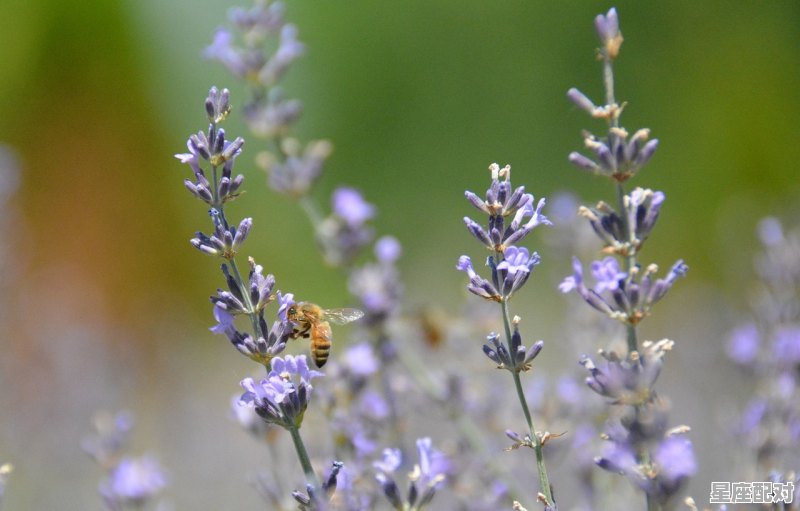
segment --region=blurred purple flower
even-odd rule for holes
[[[372,390],[366,390],[361,395],[359,401],[359,412],[372,419],[377,421],[381,421],[389,416],[390,410],[388,405],[383,397],[379,393]]]
[[[334,191],[332,198],[333,208],[334,213],[348,224],[352,228],[358,228],[375,215],[375,207],[364,200],[360,192],[352,188],[344,187],[340,187]]]
[[[778,365],[786,367],[800,364],[800,327],[785,326],[778,329],[775,333],[772,348],[772,353]]]
[[[448,473],[452,472],[453,468],[451,461],[440,451],[433,448],[431,438],[426,437],[417,440],[416,444],[419,461],[420,484],[424,487],[432,487],[437,489],[441,487]]]
[[[660,443],[653,456],[653,461],[658,465],[659,469],[658,478],[665,478],[667,482],[673,483],[685,478],[693,476],[697,471],[697,464],[691,441],[683,436],[677,435],[667,437],[664,441]]]
[[[400,450],[395,448],[387,448],[382,451],[382,457],[380,460],[373,462],[373,467],[385,474],[392,474],[399,468],[402,463],[402,455]]]
[[[359,377],[366,377],[376,372],[379,366],[379,362],[371,345],[367,342],[362,342],[348,347],[343,354],[342,363],[352,375]]]
[[[398,260],[402,253],[402,248],[398,240],[392,236],[383,236],[375,242],[374,253],[379,263],[392,264]]]
[[[727,354],[732,360],[741,365],[748,365],[754,362],[757,358],[759,350],[760,340],[757,328],[754,323],[748,323],[737,328],[732,332],[728,340],[727,347]]]
[[[118,506],[143,506],[158,495],[167,485],[166,476],[157,461],[153,457],[146,456],[139,458],[123,458],[110,474],[108,479],[102,482],[99,488],[100,493],[108,502]]]

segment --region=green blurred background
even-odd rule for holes
[[[243,361],[204,329],[212,322],[206,297],[220,284],[217,265],[186,243],[195,230],[209,227],[206,212],[181,187],[186,171],[171,155],[184,151],[186,137],[205,125],[202,103],[210,85],[230,88],[235,106],[243,97],[243,87],[218,64],[202,60],[200,53],[234,1],[4,0],[0,12],[0,141],[15,150],[21,175],[20,190],[7,210],[15,220],[4,237],[14,281],[2,327],[0,458],[15,463],[7,509],[55,509],[63,492],[76,492],[76,509],[97,508],[91,463],[82,461],[77,442],[95,408],[128,406],[140,414],[142,447],[163,448],[178,436],[190,452],[198,417],[207,419],[207,429],[230,428],[220,412],[242,374]],[[377,232],[394,234],[403,243],[408,310],[434,305],[455,313],[464,302],[463,277],[452,268],[461,252],[479,257],[460,219],[471,211],[462,196],[466,188],[480,193],[486,188],[489,163],[512,164],[514,180],[538,197],[570,190],[588,202],[613,197],[609,184],[570,167],[565,156],[582,147],[580,129],[603,129],[564,98],[572,85],[599,101],[602,91],[592,18],[612,5],[603,2],[469,1],[446,0],[397,2],[289,0],[287,17],[298,25],[309,52],[293,68],[284,84],[290,96],[302,99],[306,111],[297,128],[301,138],[329,138],[336,146],[316,195],[323,204],[338,184],[356,185],[378,209]],[[731,318],[745,307],[757,221],[766,214],[798,218],[800,142],[800,3],[793,1],[617,2],[625,42],[617,67],[617,98],[628,102],[622,122],[630,131],[647,126],[662,143],[653,161],[632,184],[663,190],[669,198],[643,258],[666,267],[683,257],[691,267],[690,278],[680,284],[682,296],[656,313],[651,336],[676,336],[681,354],[664,385],[705,385],[713,374],[727,374],[720,347]],[[234,217],[254,216],[255,226],[247,247],[285,289],[331,307],[347,300],[342,275],[320,263],[308,222],[294,203],[269,191],[251,159],[259,149],[254,139],[238,162],[248,193],[230,208]],[[553,287],[569,270],[569,261],[551,259],[543,247],[543,273],[526,305],[532,325],[538,310],[562,310],[564,301]],[[553,338],[563,318],[542,320],[536,337]],[[703,440],[703,406],[697,405],[690,420]],[[206,501],[174,491],[179,508]],[[248,136],[235,114],[227,133]],[[717,473],[709,469],[696,487],[698,496]],[[175,475],[176,487],[190,488],[199,481]],[[169,408],[178,418],[165,427],[159,415]],[[709,439],[725,411],[707,420]],[[247,509],[247,504],[227,504],[202,509]],[[250,448],[242,442],[235,454],[247,456]]]

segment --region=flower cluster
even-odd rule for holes
[[[486,229],[468,217],[464,218],[468,231],[487,248],[494,253],[487,258],[486,264],[491,268],[492,281],[480,276],[474,269],[470,258],[466,255],[459,257],[457,269],[468,274],[470,281],[468,291],[485,299],[498,302],[507,300],[526,283],[533,268],[540,263],[540,256],[535,252],[531,254],[526,248],[515,246],[539,225],[550,225],[550,221],[540,213],[545,203],[544,199],[540,199],[534,208],[534,197],[530,194],[526,193],[523,186],[513,189],[510,181],[511,169],[509,165],[502,169],[496,164],[492,164],[489,169],[491,173],[492,183],[487,191],[485,200],[480,199],[476,194],[467,191],[465,195],[468,201],[479,210],[489,215]],[[511,222],[506,226],[506,217],[513,216]]]
[[[191,194],[211,207],[219,209],[225,203],[239,197],[239,189],[245,179],[240,173],[234,178],[232,173],[236,157],[240,156],[244,141],[240,136],[232,141],[227,140],[224,129],[218,128],[218,124],[225,121],[230,111],[229,92],[226,88],[221,91],[212,86],[205,101],[205,110],[210,123],[207,132],[201,131],[190,136],[187,142],[189,152],[174,155],[183,163],[189,165],[194,174],[194,181],[187,179],[183,183]],[[204,160],[211,168],[211,181],[202,167]]]
[[[221,266],[228,285],[228,291],[219,289],[217,295],[210,297],[214,307],[214,314],[217,324],[209,329],[214,333],[226,335],[236,349],[255,362],[268,366],[271,359],[283,351],[294,327],[287,317],[286,312],[294,302],[292,293],[284,295],[279,291],[273,296],[272,292],[276,279],[271,275],[264,276],[262,267],[250,257],[249,292],[247,296],[243,295],[240,287],[225,265]],[[234,324],[234,316],[244,314],[255,318],[254,331],[259,334],[254,338],[250,333],[239,331]],[[265,306],[277,298],[279,305],[277,318],[268,329],[265,318]]]
[[[302,422],[303,415],[307,407],[312,390],[311,380],[316,377],[323,376],[320,372],[309,369],[305,355],[294,356],[288,355],[284,359],[276,356],[272,361],[271,369],[267,377],[258,382],[250,378],[246,378],[241,381],[241,385],[245,390],[240,399],[240,405],[253,407],[258,415],[267,422],[279,425],[286,428],[299,427]]]
[[[368,325],[372,325],[390,318],[399,311],[403,288],[396,264],[402,253],[402,248],[397,239],[391,236],[384,236],[376,241],[373,251],[376,261],[354,268],[349,277],[348,285],[350,293],[358,298],[366,313],[366,317],[363,322]]]
[[[403,463],[402,455],[399,449],[384,449],[383,458],[373,464],[377,472],[376,479],[380,484],[386,497],[396,510],[418,511],[424,509],[433,499],[437,490],[442,486],[452,468],[450,462],[443,453],[433,448],[431,439],[426,437],[416,440],[418,462],[408,475],[409,485],[404,497],[395,479],[395,473]]]
[[[588,219],[592,228],[604,243],[604,252],[627,256],[636,254],[650,234],[658,218],[661,206],[665,198],[663,193],[648,189],[636,188],[630,194],[623,197],[623,206],[626,217],[622,218],[610,205],[602,201],[593,208],[583,206],[579,207],[579,214]]]
[[[577,257],[573,258],[573,275],[566,277],[559,287],[562,292],[566,293],[574,290],[592,307],[612,318],[627,324],[636,325],[649,314],[652,306],[664,297],[678,278],[686,274],[688,268],[681,259],[675,263],[665,278],[657,279],[653,277],[658,270],[657,265],[651,264],[643,272],[637,267],[632,267],[629,273],[621,270],[617,259],[609,256],[601,260],[592,262],[591,271],[596,283],[590,288],[584,283],[582,263]]]
[[[233,74],[248,83],[252,96],[244,106],[244,116],[249,128],[255,136],[272,142],[273,150],[261,152],[257,158],[257,164],[267,172],[269,185],[276,191],[295,197],[305,197],[320,175],[325,161],[332,152],[332,145],[325,140],[312,141],[304,146],[299,140],[290,136],[292,126],[299,118],[303,110],[301,101],[286,98],[279,84],[294,62],[305,53],[305,45],[298,40],[298,28],[285,20],[285,5],[282,1],[260,0],[251,9],[235,8],[230,10],[228,18],[232,28],[219,27],[212,43],[205,51],[205,57],[221,62]]]
[[[346,267],[352,264],[364,247],[372,241],[374,234],[373,229],[366,223],[375,216],[375,207],[366,201],[358,190],[348,187],[341,187],[334,190],[331,200],[332,213],[318,224],[316,230],[317,241],[328,264],[338,267]]]
[[[146,456],[139,458],[124,458],[116,465],[107,478],[99,485],[99,490],[104,500],[111,510],[122,510],[128,507],[141,508],[147,503],[151,501],[165,488],[167,483],[165,475],[157,461],[151,457]]]
[[[508,165],[501,169],[498,164],[494,163],[489,168],[491,175],[492,182],[485,195],[485,199],[481,199],[474,193],[469,191],[465,192],[465,197],[474,207],[489,216],[486,229],[468,217],[463,218],[470,233],[490,250],[497,252],[503,252],[523,239],[536,227],[543,224],[550,225],[549,220],[540,213],[545,203],[543,198],[536,203],[533,196],[525,192],[525,187],[512,188],[511,181],[511,169]],[[509,224],[505,226],[507,217],[512,217]]]
[[[299,505],[300,511],[317,511],[325,508],[316,489],[309,484],[305,493],[298,491],[292,492],[292,496]],[[321,489],[323,494],[330,499],[337,487],[337,483],[344,464],[339,461],[334,461],[328,475],[324,478]]]
[[[500,338],[499,334],[492,332],[487,338],[487,343],[483,345],[483,350],[487,357],[498,365],[498,368],[505,369],[515,372],[530,370],[532,361],[541,351],[544,344],[541,340],[533,344],[530,348],[526,348],[522,343],[521,337],[518,326],[520,320],[519,316],[512,319],[513,329],[513,333],[511,337],[510,349],[500,342]]]
[[[617,407],[615,416],[607,424],[603,437],[607,441],[603,454],[595,460],[596,464],[606,470],[624,475],[654,501],[662,505],[668,504],[697,469],[691,441],[683,436],[689,429],[686,425],[668,429],[669,403],[657,396],[654,387],[663,365],[663,356],[675,346],[672,341],[665,339],[656,343],[642,342],[642,350],[624,359],[614,352],[599,352],[604,361],[598,365],[588,357],[582,358],[581,363],[589,372],[586,382],[588,387],[614,405],[628,405],[623,407]]]

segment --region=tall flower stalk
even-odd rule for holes
[[[753,379],[755,391],[738,422],[737,432],[753,462],[750,472],[742,475],[757,478],[767,477],[774,482],[791,482],[800,487],[800,476],[796,468],[800,462],[800,346],[800,228],[793,226],[785,228],[777,218],[766,218],[759,223],[759,235],[763,248],[755,263],[758,282],[751,295],[752,314],[748,321],[739,325],[730,335],[727,348],[729,357]]]
[[[604,454],[595,460],[600,467],[626,476],[645,493],[648,511],[659,510],[667,506],[696,469],[692,443],[682,435],[690,429],[686,425],[667,430],[669,403],[656,394],[654,386],[663,364],[663,356],[672,349],[674,342],[666,339],[657,342],[639,341],[637,327],[650,313],[653,306],[666,295],[676,280],[686,274],[687,266],[679,259],[664,278],[657,278],[658,267],[652,263],[642,269],[639,254],[655,225],[665,198],[663,192],[640,188],[628,191],[625,186],[650,160],[658,146],[658,139],[650,140],[650,129],[639,129],[631,135],[619,122],[625,104],[618,104],[615,98],[613,64],[619,54],[623,39],[616,10],[612,8],[606,15],[597,15],[595,27],[601,43],[597,56],[601,61],[606,104],[598,106],[576,88],[570,89],[567,94],[570,100],[593,117],[605,121],[608,130],[603,138],[584,131],[584,146],[593,154],[594,159],[577,152],[569,154],[569,160],[579,168],[609,179],[614,184],[615,206],[602,201],[593,207],[580,207],[579,214],[587,219],[602,242],[603,259],[592,262],[591,271],[596,283],[590,288],[584,280],[583,265],[577,257],[573,259],[573,275],[565,279],[560,286],[562,292],[576,291],[590,306],[625,326],[627,351],[625,355],[601,350],[602,362],[596,363],[589,357],[583,356],[581,363],[589,372],[586,384],[598,394],[608,399],[613,415],[607,426],[604,436],[608,441]]]
[[[205,108],[209,124],[208,129],[190,136],[187,145],[189,152],[175,156],[192,169],[193,179],[186,179],[184,184],[192,195],[207,205],[213,229],[211,235],[199,231],[190,241],[195,248],[210,256],[222,259],[221,271],[228,289],[219,289],[211,299],[216,325],[211,328],[213,333],[225,335],[239,352],[265,368],[268,376],[258,381],[246,377],[240,384],[245,390],[239,402],[240,406],[251,407],[265,422],[279,426],[290,433],[298,460],[304,473],[309,495],[313,497],[320,486],[299,430],[312,393],[311,379],[323,374],[309,369],[304,356],[282,358],[278,356],[285,348],[295,326],[287,317],[287,310],[294,302],[292,294],[274,293],[276,281],[273,275],[263,275],[263,269],[252,257],[248,258],[249,272],[245,279],[236,258],[252,227],[252,218],[245,218],[233,227],[226,214],[226,205],[239,197],[244,178],[241,174],[233,177],[234,164],[244,145],[244,138],[228,139],[221,125],[231,112],[229,90],[212,87],[205,101]],[[277,317],[269,327],[265,316],[267,305],[278,300]],[[240,330],[236,323],[236,317],[246,317],[251,331]]]
[[[530,371],[532,361],[542,349],[544,343],[540,341],[527,348],[523,345],[519,327],[521,317],[510,315],[509,301],[526,283],[532,270],[540,261],[540,256],[517,244],[538,226],[551,224],[541,212],[545,202],[543,198],[536,203],[533,196],[525,192],[524,187],[512,188],[510,165],[501,169],[496,163],[490,166],[491,183],[484,200],[472,192],[466,191],[466,199],[476,208],[488,217],[486,227],[468,217],[464,218],[467,229],[491,253],[486,262],[491,272],[491,280],[482,277],[474,269],[470,258],[464,255],[459,258],[457,268],[469,276],[468,291],[486,300],[498,303],[506,341],[501,343],[499,334],[492,332],[482,350],[500,368],[510,372],[521,409],[525,419],[527,431],[524,435],[508,432],[517,447],[523,445],[534,449],[541,492],[539,497],[550,510],[556,508],[546,468],[542,449],[548,437],[535,429],[519,373]]]
[[[328,140],[313,140],[305,144],[293,135],[293,126],[302,113],[303,107],[301,100],[287,98],[281,82],[293,65],[305,52],[305,45],[299,40],[297,27],[285,19],[286,4],[279,0],[256,0],[251,8],[232,8],[228,14],[229,27],[218,28],[212,43],[205,51],[206,57],[219,61],[236,76],[246,82],[250,95],[244,106],[244,116],[253,135],[265,142],[256,158],[256,164],[266,172],[268,186],[274,191],[294,200],[305,214],[314,230],[316,243],[326,264],[340,269],[347,276],[350,291],[367,315],[360,323],[366,326],[384,369],[380,373],[382,393],[389,408],[395,443],[402,444],[400,418],[396,397],[391,387],[389,366],[394,362],[396,350],[389,332],[389,323],[399,314],[402,289],[395,263],[402,253],[398,242],[392,237],[381,238],[374,243],[375,262],[360,263],[366,250],[375,240],[374,230],[368,222],[376,215],[376,208],[366,200],[358,190],[345,186],[339,187],[331,194],[329,214],[314,196],[315,186],[323,171],[325,162],[334,147]]]

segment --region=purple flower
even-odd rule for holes
[[[375,242],[374,253],[379,262],[385,264],[393,264],[398,260],[402,253],[402,248],[398,240],[392,236],[383,236]]]
[[[405,503],[393,475],[403,462],[399,449],[384,449],[383,454],[383,459],[372,463],[378,472],[376,478],[389,502],[397,509],[421,509],[431,502],[437,489],[441,487],[446,479],[448,473],[452,471],[452,464],[443,453],[433,448],[431,438],[422,438],[417,440],[416,444],[419,461],[409,475],[409,489],[407,493],[407,499]]]
[[[657,139],[649,140],[650,134],[649,129],[639,129],[632,135],[623,127],[612,127],[605,138],[599,138],[587,131],[584,132],[584,146],[594,154],[595,160],[591,159],[578,152],[569,153],[568,160],[579,169],[602,175],[621,183],[626,181],[638,173],[650,160],[654,154],[659,144]],[[594,106],[590,111],[587,107],[592,103],[587,98],[585,103],[579,96],[586,97],[575,89],[570,89],[568,97],[595,118],[603,118],[607,120],[617,120],[621,113],[621,107],[616,104],[607,105],[600,107]]]
[[[341,187],[334,191],[332,198],[333,208],[334,213],[348,224],[352,228],[358,228],[375,215],[375,209],[373,205],[365,201],[360,193],[353,188]]]
[[[369,263],[355,269],[351,272],[348,284],[350,292],[359,298],[367,314],[366,324],[374,325],[385,320],[399,309],[403,291],[403,287],[400,276],[395,264],[401,253],[400,243],[390,235],[381,238],[375,243],[374,252],[378,261],[377,263]]]
[[[81,440],[81,448],[94,459],[100,466],[109,466],[116,462],[124,452],[134,426],[134,417],[129,411],[120,411],[114,414],[103,412],[96,414],[93,420],[94,432]]]
[[[295,356],[288,355],[284,358],[276,357],[272,362],[272,369],[270,372],[270,377],[277,376],[285,380],[291,379],[292,376],[300,376],[300,383],[309,386],[312,378],[322,376],[324,374],[315,370],[310,370],[305,355]]]
[[[194,180],[186,179],[183,184],[191,194],[216,210],[221,209],[224,204],[237,198],[240,194],[239,190],[244,180],[244,176],[240,174],[234,177],[232,173],[235,160],[241,153],[245,139],[238,137],[232,141],[226,139],[224,129],[218,127],[218,123],[224,121],[230,109],[228,89],[219,90],[212,86],[205,101],[205,109],[211,123],[207,131],[191,135],[186,143],[190,153],[176,154],[175,156],[180,162],[189,165],[194,175]],[[211,176],[216,176],[217,181],[212,184],[202,167],[212,166]]]
[[[607,13],[606,15],[600,14],[595,17],[595,27],[600,41],[604,43],[618,36],[619,32],[619,23],[616,9],[612,7]]]
[[[785,241],[782,223],[777,218],[771,217],[766,217],[759,222],[758,227],[758,236],[762,244],[767,247],[777,246]]]
[[[606,470],[628,476],[634,475],[639,467],[634,454],[630,446],[616,442],[609,442],[605,444],[602,456],[598,457],[595,461],[597,465]]]
[[[755,398],[748,403],[747,407],[740,419],[740,432],[745,435],[757,436],[754,434],[761,424],[769,410],[769,406],[766,400],[759,398]]]
[[[422,487],[431,487],[437,489],[443,485],[448,473],[452,471],[452,464],[448,458],[440,451],[433,448],[431,438],[427,437],[416,440],[416,444],[419,461],[419,482]]]
[[[467,191],[465,195],[468,201],[479,210],[488,215],[488,223],[486,229],[468,217],[463,218],[468,230],[474,237],[488,248],[496,252],[502,252],[508,246],[516,244],[531,232],[536,227],[540,225],[551,225],[550,221],[540,213],[545,204],[545,200],[541,198],[534,209],[534,197],[530,194],[524,193],[524,186],[512,190],[510,179],[511,168],[507,166],[502,169],[496,164],[491,164],[490,169],[492,176],[492,183],[487,191],[485,200],[480,199],[476,194]],[[506,217],[511,217],[512,221],[506,226]]]
[[[277,293],[277,298],[279,305],[278,315],[279,319],[283,322],[288,322],[287,313],[288,309],[295,303],[294,296],[291,292],[284,295],[279,290]]]
[[[222,306],[216,304],[213,308],[213,313],[214,317],[217,322],[215,326],[209,328],[210,331],[215,334],[221,334],[230,335],[235,329],[233,322],[233,316]]]
[[[674,342],[667,340],[663,340],[656,343],[648,342],[643,343],[638,357],[634,359],[629,358],[621,359],[616,353],[600,351],[604,359],[598,366],[588,357],[584,356],[580,362],[591,374],[586,380],[587,386],[600,395],[611,399],[613,404],[641,405],[649,402],[653,394],[653,388],[662,368],[664,355],[673,348]]]
[[[791,367],[800,363],[800,327],[791,327],[785,326],[777,330],[775,334],[772,347],[773,357],[777,361],[778,365],[786,367],[787,366]]]
[[[515,293],[526,283],[530,275],[532,268],[540,263],[540,258],[537,252],[530,254],[526,248],[520,248],[513,246],[507,246],[504,252],[504,259],[493,269],[496,271],[498,279],[502,281],[502,294],[505,299],[509,299]]]
[[[282,27],[280,34],[280,41],[277,50],[265,64],[258,74],[259,82],[267,87],[274,86],[286,72],[294,61],[300,58],[305,53],[305,47],[297,38],[298,31],[295,25],[291,24],[287,24]]]
[[[627,273],[620,271],[619,264],[615,258],[609,256],[600,261],[595,261],[591,263],[592,274],[597,282],[593,289],[597,293],[601,293],[606,290],[614,291],[620,288],[620,282],[627,278]]]
[[[271,188],[278,192],[298,198],[307,195],[310,190],[321,174],[325,162],[332,152],[333,147],[330,142],[323,140],[309,142],[304,148],[295,140],[291,143],[283,143],[282,148],[287,157],[283,160],[272,158],[263,161],[261,166],[268,172],[268,182]]]
[[[730,336],[727,345],[727,351],[728,355],[732,360],[741,365],[748,365],[756,361],[759,352],[760,338],[756,325],[752,322],[735,329]]]
[[[327,262],[333,266],[348,266],[360,255],[363,248],[372,241],[374,234],[374,229],[366,223],[376,214],[374,206],[366,202],[357,190],[350,188],[343,187],[336,189],[332,195],[332,214],[317,225],[316,232],[317,241]]]
[[[99,491],[108,502],[118,506],[142,506],[155,497],[165,488],[167,483],[165,474],[156,460],[148,456],[140,458],[123,458],[112,471],[108,479],[100,484]]]
[[[469,257],[463,254],[459,259],[456,268],[461,271],[464,271],[468,275],[470,282],[467,287],[470,292],[485,299],[493,301],[500,301],[502,297],[491,282],[481,277],[475,272]]]
[[[256,264],[254,260],[250,257],[249,262],[250,266],[249,283],[250,299],[257,311],[263,310],[265,306],[276,298],[271,294],[276,282],[274,276],[270,274],[263,276],[263,266]]]
[[[667,437],[664,441],[660,443],[653,456],[653,460],[659,468],[658,477],[666,479],[671,484],[694,475],[697,470],[697,465],[691,441],[688,439],[677,435]]]
[[[510,342],[510,350],[503,344],[499,340],[499,335],[493,332],[487,336],[487,343],[483,345],[483,350],[486,356],[498,365],[498,368],[506,369],[513,372],[530,371],[532,361],[541,351],[543,347],[543,341],[539,341],[533,344],[530,348],[526,348],[522,343],[521,336],[519,332],[518,324],[515,321],[514,328]]]
[[[377,461],[373,462],[373,467],[385,474],[392,474],[399,468],[402,463],[402,455],[400,449],[391,448],[387,448],[382,451],[382,459]]]
[[[368,417],[378,421],[386,419],[390,412],[388,404],[380,394],[371,390],[367,390],[362,393],[359,400],[359,411]]]
[[[602,45],[601,51],[604,57],[610,60],[616,59],[623,40],[622,35],[619,29],[619,21],[617,12],[615,8],[611,8],[605,15],[601,14],[597,15],[594,22],[596,31]]]
[[[583,269],[582,264],[577,257],[573,257],[572,261],[573,271],[573,275],[566,277],[559,286],[559,290],[563,293],[567,293],[571,291],[580,289],[585,287],[583,284]]]
[[[659,268],[655,265],[650,265],[643,271],[637,270],[632,280],[621,271],[613,258],[608,257],[601,261],[595,261],[592,265],[593,274],[597,282],[591,291],[584,283],[582,264],[577,258],[573,258],[573,275],[565,278],[558,288],[565,293],[575,291],[592,307],[614,319],[630,324],[636,325],[649,314],[652,306],[663,298],[679,277],[683,277],[689,269],[681,260],[677,261],[665,278],[659,279],[652,278]]]
[[[232,32],[225,28],[218,28],[214,35],[213,42],[203,51],[203,56],[210,59],[217,60],[230,70],[233,74],[240,78],[244,78],[251,71],[254,66],[249,62],[245,56],[234,44],[234,36]]]
[[[614,253],[619,256],[624,257],[637,253],[650,235],[657,221],[665,196],[662,192],[640,188],[636,188],[623,197],[624,211],[619,213],[607,203],[601,201],[594,207],[579,207],[579,215],[588,219],[591,226],[596,234],[604,244],[604,251]]]
[[[379,366],[379,361],[375,355],[371,345],[367,342],[363,342],[348,347],[344,352],[342,363],[352,375],[359,377],[366,377],[376,372]]]
[[[531,257],[528,250],[523,247],[519,248],[514,246],[508,246],[504,252],[504,259],[497,265],[497,269],[506,271],[510,275],[516,275],[518,272],[529,273],[533,265],[538,263],[538,259],[535,254]]]
[[[257,414],[268,423],[273,423],[285,428],[295,426],[299,428],[313,388],[310,382],[312,378],[322,376],[321,372],[310,370],[308,366],[304,355],[294,357],[289,355],[284,358],[276,357],[272,361],[272,369],[266,378],[257,383],[251,378],[245,378],[240,384],[245,390],[241,397],[240,402],[242,406],[253,406]]]
[[[564,376],[558,379],[556,390],[559,401],[573,407],[578,410],[584,397],[584,393],[582,388],[574,378],[569,376]]]

